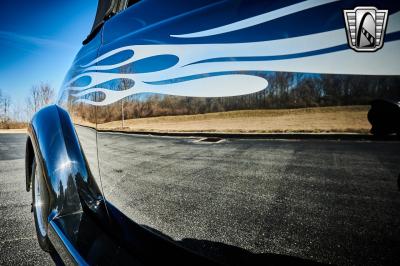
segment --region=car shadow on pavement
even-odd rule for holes
[[[62,260],[58,253],[53,249],[53,250],[49,252],[51,258],[55,264],[57,266],[63,266],[65,265]]]
[[[170,237],[155,229],[144,225],[141,226],[154,233],[173,242],[178,245],[218,263],[222,265],[299,265],[327,265],[325,264],[305,259],[293,256],[270,253],[253,253],[242,248],[235,246],[213,241],[186,238],[179,241],[175,241]]]
[[[242,265],[324,265],[317,262],[293,256],[270,253],[257,254],[236,246],[214,241],[185,238],[181,240],[176,240],[152,227],[134,222],[108,202],[109,219],[100,219],[85,207],[84,212],[63,216],[53,221],[60,228],[64,226],[63,232],[71,241],[78,254],[90,265],[131,265],[135,264],[144,265]],[[56,265],[63,265],[62,259],[54,252],[51,256]]]

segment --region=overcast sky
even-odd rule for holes
[[[10,96],[13,105],[23,107],[28,92],[32,85],[47,82],[56,89],[56,94],[76,54],[82,45],[83,41],[90,31],[97,7],[97,0],[6,0],[1,2],[0,31],[0,88],[4,94]]]

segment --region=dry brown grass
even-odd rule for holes
[[[77,116],[71,116],[71,118],[74,124],[75,124],[88,127],[95,128],[96,128],[96,124],[89,121],[87,121]]]
[[[27,133],[27,129],[25,128],[22,128],[18,129],[0,129],[0,134],[5,134],[9,133],[7,134],[23,133]]]
[[[327,107],[292,109],[264,110],[247,110],[191,115],[171,116],[148,118],[134,119],[126,120],[124,124],[125,128],[121,128],[121,121],[114,121],[98,125],[98,130],[114,130],[154,132],[215,132],[238,133],[297,133],[301,132],[308,133],[328,133],[335,132],[358,133],[369,133],[370,125],[367,119],[367,113],[370,106],[344,106],[342,107]]]
[[[18,122],[8,121],[6,122],[0,123],[0,133],[9,132],[7,133],[19,132],[23,131],[22,132],[26,131],[28,124],[24,122]]]

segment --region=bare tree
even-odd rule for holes
[[[29,95],[26,99],[27,106],[30,116],[35,113],[40,109],[48,105],[53,101],[54,95],[54,89],[47,83],[41,83],[40,85],[36,85],[32,86]]]
[[[10,97],[3,94],[1,90],[0,91],[0,122],[5,123],[10,120],[10,101],[11,103]]]
[[[49,84],[43,83],[42,83],[39,91],[41,107],[49,105],[54,99],[54,90]]]
[[[132,80],[128,79],[122,79],[118,86],[118,89],[122,91],[122,90],[126,90],[131,88],[134,84],[134,83]],[[125,98],[121,99],[121,116],[122,128],[124,128],[125,114],[124,106],[125,102]],[[132,71],[130,65],[126,65],[121,67],[121,73],[129,73]]]

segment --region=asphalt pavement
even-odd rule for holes
[[[122,207],[125,201],[130,207],[126,212],[138,222],[162,233],[191,248],[210,249],[205,251],[212,255],[224,249],[224,244],[235,246],[253,253],[281,254],[320,262],[344,265],[400,265],[400,194],[397,184],[397,178],[400,173],[400,142],[297,140],[227,140],[217,144],[193,143],[193,139],[169,137],[130,136],[106,133],[99,139],[108,150],[104,152],[105,158],[118,155],[119,163],[110,166],[109,171],[123,178],[109,182],[104,178],[105,192],[119,191],[118,197],[108,197]],[[50,255],[40,250],[36,238],[31,207],[31,194],[25,191],[24,154],[26,136],[22,134],[0,134],[0,265],[54,265]],[[118,186],[124,187],[126,195]],[[138,160],[125,162],[134,158]]]
[[[48,253],[42,251],[37,243],[34,225],[33,216],[31,212],[31,193],[26,192],[25,187],[25,170],[24,159],[26,134],[0,134],[0,265],[54,265],[53,261]]]

